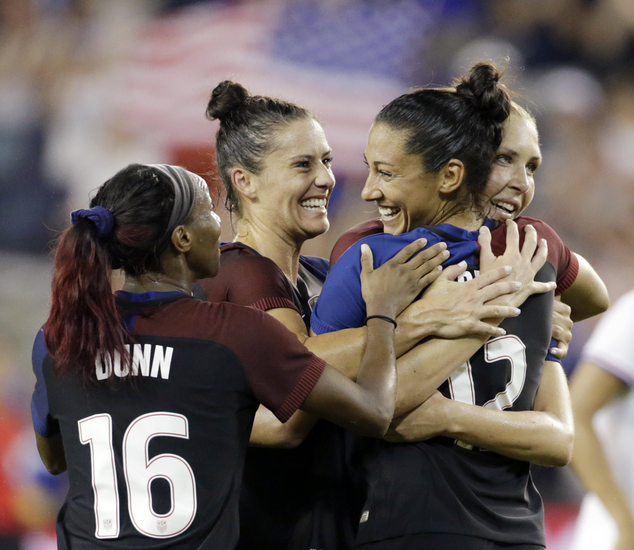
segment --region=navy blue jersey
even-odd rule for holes
[[[93,381],[84,385],[73,370],[56,378],[53,363],[40,332],[34,344],[33,366],[37,381],[32,403],[34,427],[44,438],[61,431],[68,468],[70,489],[57,521],[58,548],[144,548],[233,549],[238,539],[238,504],[243,464],[253,419],[258,403],[262,402],[284,422],[296,411],[319,378],[326,364],[305,349],[291,332],[262,312],[231,304],[209,304],[177,292],[133,294],[117,292],[117,303],[129,331],[132,377],[124,380],[125,368],[120,360],[97,359]]]
[[[409,444],[369,443],[366,453],[368,495],[361,518],[357,542],[364,543],[418,533],[454,533],[507,543],[544,544],[542,501],[531,480],[529,463],[512,459],[444,437],[437,437],[426,441]],[[439,388],[444,396],[476,405],[509,410],[532,410],[551,340],[552,297],[551,293],[530,297],[522,306],[521,316],[503,321],[508,335],[491,339]],[[377,233],[351,245],[332,268],[313,315],[312,328],[318,333],[361,325],[366,314],[360,287],[360,245],[365,242],[372,248],[376,268],[416,238],[426,237],[430,246],[442,240],[447,243],[450,256],[445,266],[465,260],[469,266],[461,280],[469,280],[479,274],[477,232],[470,232],[443,223],[439,226],[425,227],[399,236]],[[538,274],[537,280],[554,281],[569,267],[571,255],[552,229],[537,220],[531,220],[539,235],[549,241],[549,260]],[[492,247],[500,253],[500,240],[504,249],[505,231],[492,231]]]

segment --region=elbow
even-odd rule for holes
[[[57,476],[67,471],[67,466],[65,461],[62,462],[57,461],[53,462],[44,463],[44,464],[48,472],[53,475]]]
[[[595,299],[592,303],[588,303],[587,308],[583,315],[579,318],[575,318],[574,311],[572,317],[575,322],[596,316],[605,312],[609,308],[610,302],[607,293],[595,297]]]
[[[353,427],[351,429],[356,435],[375,438],[383,438],[385,435],[392,421],[393,415],[393,407],[389,410],[385,409],[376,411],[367,417],[365,421],[357,424]]]
[[[574,432],[571,430],[567,430],[556,438],[556,445],[544,460],[538,461],[540,465],[554,467],[564,467],[570,464],[573,455],[574,439]]]
[[[294,433],[290,433],[283,438],[279,440],[275,446],[276,448],[285,449],[294,449],[298,447],[304,442],[305,436]]]

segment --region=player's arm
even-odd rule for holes
[[[399,317],[395,340],[396,356],[401,355],[417,344],[420,340],[432,334],[452,338],[475,334],[480,335],[453,345],[429,343],[429,352],[418,350],[407,358],[399,361],[399,369],[408,370],[404,366],[420,360],[428,361],[439,366],[441,382],[460,364],[466,360],[490,336],[499,336],[505,332],[496,326],[502,318],[518,315],[519,310],[512,306],[491,306],[486,303],[504,294],[516,292],[518,287],[514,281],[496,282],[509,274],[506,267],[498,267],[467,283],[459,283],[452,281],[464,271],[465,266],[453,266],[444,270],[419,300],[410,305]],[[355,380],[358,373],[366,342],[366,327],[346,329],[309,337],[305,334],[304,322],[295,310],[279,308],[267,311],[294,333],[307,348],[350,379]],[[250,440],[250,445],[292,448],[300,444],[311,430],[316,418],[299,411],[285,424],[280,423],[271,412],[261,405],[256,416]],[[426,285],[438,272],[434,273],[444,258],[441,248],[432,247],[420,253],[421,258],[426,258],[425,269],[430,271],[420,283]],[[430,387],[428,395],[438,385]],[[496,318],[496,322],[482,320]]]
[[[416,441],[439,435],[448,437],[495,452],[508,457],[548,466],[563,466],[569,463],[572,455],[574,428],[566,377],[559,363],[546,360],[542,377],[533,411],[503,411],[485,408],[448,399],[437,391],[423,404],[413,411],[395,419],[387,438],[391,441]]]
[[[579,272],[572,285],[561,294],[561,300],[572,308],[571,319],[575,322],[580,321],[599,314],[607,310],[609,306],[609,297],[607,289],[601,278],[587,260],[575,253],[579,263]]]
[[[49,472],[54,475],[59,475],[67,470],[65,455],[62,438],[60,432],[50,437],[44,437],[35,431],[37,448],[42,461]]]
[[[555,300],[553,311],[553,337],[557,342],[557,347],[551,348],[550,353],[557,358],[561,359],[567,355],[569,344],[572,338],[572,332],[573,322],[582,320],[604,312],[609,307],[609,297],[605,285],[589,263],[581,255],[575,254],[578,260],[579,268],[578,275],[570,287]]]
[[[367,244],[361,246],[361,286],[363,299],[366,305],[367,340],[356,383],[350,380],[334,369],[327,367],[303,403],[301,408],[336,423],[356,434],[383,437],[393,417],[396,394],[396,362],[394,350],[394,319],[421,291],[424,285],[424,259],[415,254],[425,245],[419,240],[408,245],[395,255],[393,259],[377,269],[373,268],[372,252]]]
[[[614,476],[593,426],[593,417],[598,411],[611,402],[627,387],[624,382],[609,372],[590,362],[584,361],[577,366],[571,378],[570,389],[576,425],[576,433],[572,465],[587,490],[597,494],[616,522],[619,530],[619,543],[616,548],[634,548],[634,513]]]
[[[297,311],[290,308],[277,308],[266,311],[291,330],[308,349],[334,367],[347,378],[355,380],[359,371],[366,345],[367,327],[346,329],[334,332],[309,336],[303,320]],[[281,423],[271,412],[261,405],[257,411],[249,443],[254,446],[289,448],[295,447],[303,441],[317,421],[317,417],[298,410],[285,424]],[[417,258],[421,277],[418,283],[421,288],[432,282],[439,274],[438,268],[444,259],[443,247],[435,246],[418,253]],[[414,338],[405,331],[401,330],[399,339],[414,342]],[[400,259],[396,258],[385,265],[386,271],[399,263]],[[420,327],[415,327],[416,333],[420,332]],[[423,244],[417,244],[418,249]],[[410,319],[415,316],[410,313]]]
[[[453,371],[470,358],[484,343],[489,337],[480,333],[453,340],[441,338],[430,338],[399,358],[397,365],[399,381],[397,394],[396,415],[401,415],[413,409],[428,399]],[[452,289],[453,295],[459,302],[460,293],[465,285],[476,284],[479,279],[502,266],[513,266],[505,282],[520,287],[514,293],[504,293],[487,301],[487,307],[518,308],[531,294],[552,291],[555,287],[555,283],[542,283],[534,281],[535,275],[545,263],[548,251],[547,244],[543,239],[539,240],[535,229],[531,226],[527,226],[525,239],[521,250],[519,244],[519,232],[516,222],[507,221],[506,248],[504,254],[496,258],[491,249],[491,235],[487,228],[482,228],[479,239],[482,274],[468,283],[460,283]],[[486,320],[495,328],[503,320],[492,313],[492,318]]]

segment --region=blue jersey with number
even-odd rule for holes
[[[542,500],[531,480],[529,463],[512,459],[444,437],[437,437],[426,441],[406,444],[370,443],[366,447],[368,497],[361,517],[358,542],[363,543],[418,533],[449,533],[466,535],[505,543],[544,544]],[[552,293],[530,297],[522,306],[521,316],[503,321],[508,335],[491,339],[439,388],[446,397],[481,406],[512,410],[532,410],[551,342]],[[312,327],[317,334],[362,325],[365,314],[360,282],[360,247],[364,242],[372,248],[375,268],[382,264],[415,239],[426,238],[430,246],[442,240],[447,243],[450,257],[444,264],[449,265],[465,260],[468,265],[463,281],[479,275],[478,231],[470,232],[445,224],[421,228],[398,236],[380,233],[364,238],[351,246],[333,266],[313,314]],[[535,278],[545,281],[556,281],[570,264],[570,252],[550,228],[538,220],[529,220],[549,243],[549,260]],[[493,250],[504,249],[505,230],[492,230]]]

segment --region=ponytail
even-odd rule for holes
[[[135,277],[162,271],[161,256],[170,245],[170,237],[175,227],[188,221],[194,206],[194,187],[197,176],[178,166],[130,164],[101,186],[87,209],[73,212],[71,218],[73,225],[62,234],[56,249],[52,287],[51,309],[43,330],[46,346],[54,360],[56,376],[75,368],[85,382],[94,380],[95,362],[100,357],[121,357],[123,372],[129,363],[129,355],[126,349],[126,335],[111,287],[111,270],[122,268],[126,274]]]
[[[127,356],[123,330],[111,288],[111,258],[98,235],[98,230],[94,222],[86,218],[79,220],[62,234],[56,249],[50,313],[43,330],[46,345],[55,362],[55,373],[59,376],[67,372],[72,365],[77,365],[84,381],[90,380],[97,357],[102,350],[119,353],[123,361]]]

